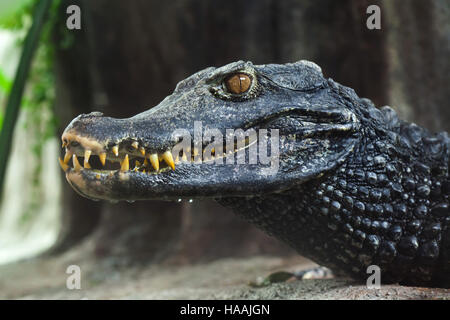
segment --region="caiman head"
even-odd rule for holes
[[[60,163],[71,186],[80,194],[91,199],[122,200],[195,198],[205,197],[250,196],[283,191],[309,180],[322,176],[343,162],[361,138],[362,123],[367,116],[363,110],[367,107],[352,90],[323,77],[321,70],[317,65],[307,61],[281,65],[274,64],[254,65],[250,62],[239,61],[217,68],[207,68],[178,83],[174,92],[153,108],[127,119],[118,119],[104,116],[98,112],[77,116],[67,127],[62,136],[62,142],[67,152]]]

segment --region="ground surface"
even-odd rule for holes
[[[340,279],[293,281],[285,283],[278,283],[262,288],[251,287],[248,283],[276,271],[293,271],[312,267],[314,264],[300,257],[285,258],[273,257],[258,257],[234,259],[230,258],[217,260],[213,262],[193,265],[171,265],[163,264],[147,266],[125,266],[117,267],[118,263],[114,259],[98,261],[80,259],[75,255],[70,253],[59,257],[33,259],[0,267],[0,299],[450,299],[450,290],[446,289],[404,287],[400,286],[383,286],[378,290],[369,290],[348,280]],[[74,264],[79,265],[81,269],[81,290],[67,290],[65,281],[69,275],[65,273],[68,266]]]

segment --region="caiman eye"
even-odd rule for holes
[[[249,90],[252,81],[249,75],[242,73],[237,73],[229,76],[225,79],[225,85],[228,91],[233,94],[240,94],[244,93]]]

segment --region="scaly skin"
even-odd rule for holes
[[[63,163],[67,179],[77,192],[92,199],[122,200],[197,198],[210,197],[227,206],[268,233],[286,242],[303,255],[339,274],[344,274],[357,279],[367,279],[366,268],[373,263],[381,267],[382,282],[450,287],[450,223],[449,200],[450,184],[448,173],[450,141],[446,133],[434,135],[416,125],[399,120],[393,110],[388,107],[377,110],[369,100],[359,98],[352,90],[323,77],[320,68],[309,62],[301,61],[293,64],[256,66],[240,61],[217,69],[207,68],[179,83],[175,91],[156,107],[129,119],[111,119],[96,113],[76,117],[61,136],[68,152],[83,155],[88,148],[93,155],[105,153],[108,160],[139,157],[138,148],[143,148],[146,154],[162,154],[177,144],[170,136],[176,128],[186,128],[193,137],[193,122],[198,120],[222,133],[228,128],[279,129],[279,169],[273,174],[264,173],[262,164],[214,165],[205,163],[181,162],[176,164],[175,170],[165,169],[149,174],[152,166],[139,167],[137,172],[129,171],[122,164],[122,170],[112,171],[73,169]],[[232,94],[224,84],[230,76],[243,73],[249,76],[252,86],[245,92]],[[119,157],[115,156],[113,146],[117,146]]]

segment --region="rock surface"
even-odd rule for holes
[[[282,270],[289,271],[306,269],[316,265],[300,257],[285,258],[261,256],[246,258],[232,258],[222,259],[207,263],[192,265],[161,264],[148,266],[125,266],[113,259],[98,261],[90,259],[79,259],[72,253],[57,257],[32,259],[0,267],[0,299],[440,299],[450,299],[450,289],[406,287],[394,285],[387,285],[378,290],[370,290],[363,286],[346,279],[329,279],[294,281],[273,284],[262,288],[251,287],[249,283],[259,277],[264,277],[273,272]],[[81,267],[81,290],[67,290],[66,285],[67,276],[66,268],[73,263]]]

